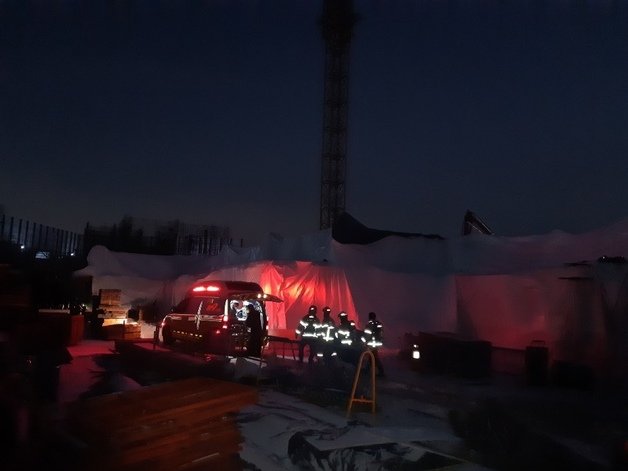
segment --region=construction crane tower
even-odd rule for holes
[[[345,192],[348,114],[349,68],[349,54],[353,28],[357,18],[353,8],[353,0],[323,0],[323,11],[320,21],[321,32],[325,43],[325,70],[323,129],[320,207],[320,229],[331,228],[336,219],[345,209]]]

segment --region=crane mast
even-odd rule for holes
[[[320,22],[321,31],[325,44],[323,137],[320,200],[320,229],[330,228],[336,219],[345,209],[347,135],[348,117],[349,67],[349,53],[354,24],[357,18],[353,8],[353,0],[324,0],[322,16]]]

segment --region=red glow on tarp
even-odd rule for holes
[[[460,274],[456,277],[457,309],[460,333],[466,337],[488,340],[495,346],[523,349],[535,339],[551,341],[546,335],[547,330],[546,321],[547,314],[541,288],[533,282],[521,283],[521,276],[503,275],[465,276]]]
[[[264,301],[268,320],[268,330],[271,335],[293,337],[295,328],[301,319],[307,312],[310,305],[314,304],[318,306],[320,316],[324,305],[332,308],[332,318],[337,321],[339,312],[344,310],[359,329],[361,324],[344,271],[340,268],[325,264],[298,261],[289,263],[277,262],[258,262],[245,266],[232,267],[212,272],[211,279],[199,281],[199,285],[206,286],[216,280],[237,280],[258,282],[264,292],[279,297],[283,302]]]
[[[336,321],[339,312],[343,310],[347,312],[350,318],[360,324],[348,283],[342,270],[332,266],[326,266],[309,262],[297,262],[288,266],[270,263],[258,266],[260,284],[265,292],[271,293],[281,298],[283,302],[279,303],[267,302],[266,306],[269,322],[269,330],[276,335],[293,335],[294,329],[300,320],[307,312],[310,305],[318,305],[320,318],[323,306],[330,306],[332,310],[332,318]]]

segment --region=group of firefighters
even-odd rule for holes
[[[365,349],[369,349],[373,354],[375,360],[378,376],[384,376],[384,370],[378,355],[378,348],[383,345],[383,327],[373,311],[368,314],[368,322],[363,331],[358,330],[354,321],[349,319],[346,311],[340,311],[338,315],[339,323],[335,323],[331,316],[331,309],[327,306],[323,308],[323,317],[320,321],[317,315],[318,309],[315,304],[308,308],[308,313],[301,319],[295,331],[296,336],[299,341],[299,362],[302,363],[306,346],[310,349],[308,363],[312,363],[315,357],[322,359],[325,363],[330,364],[338,357],[344,361],[356,363],[360,355]]]

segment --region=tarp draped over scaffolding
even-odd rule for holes
[[[331,306],[335,315],[342,310],[347,312],[350,318],[357,319],[357,312],[354,305],[352,293],[343,270],[324,262],[319,263],[299,261],[289,262],[283,261],[273,262],[267,261],[222,268],[213,272],[204,280],[232,279],[258,282],[266,292],[276,295],[282,299],[283,303],[267,303],[267,307],[269,319],[269,328],[275,331],[283,331],[288,330],[293,332],[300,319],[306,314],[310,305],[317,305],[320,312],[324,306]]]
[[[88,266],[77,274],[93,276],[93,289],[118,288],[122,290],[122,301],[130,305],[156,302],[164,314],[179,299],[192,282],[202,279],[236,279],[259,282],[264,290],[285,299],[283,303],[269,306],[270,328],[281,331],[292,331],[310,304],[331,306],[334,316],[343,309],[362,326],[372,310],[384,324],[387,346],[400,347],[403,333],[425,331],[446,331],[492,342],[496,346],[521,349],[534,340],[544,340],[556,357],[593,364],[624,361],[628,358],[628,266],[619,258],[628,255],[628,219],[600,230],[574,235],[556,231],[546,235],[523,237],[504,237],[482,234],[472,234],[449,239],[414,234],[410,236],[378,234],[370,243],[340,243],[333,239],[330,230],[293,238],[269,235],[259,247],[239,249],[226,247],[215,257],[153,256],[111,252],[103,247],[94,247],[88,257]],[[600,262],[602,256],[613,257]]]

